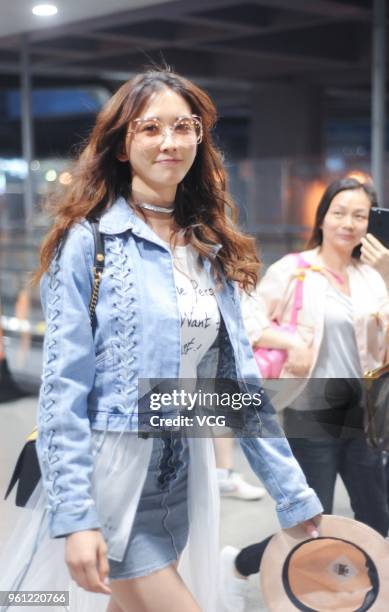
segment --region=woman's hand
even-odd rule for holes
[[[308,537],[313,538],[318,538],[320,535],[318,528],[318,525],[322,514],[318,514],[312,518],[301,523],[300,526],[302,526],[306,533]]]
[[[312,346],[310,346],[302,340],[298,338],[294,338],[288,350],[288,358],[284,367],[287,372],[297,377],[303,377],[308,375],[312,364],[313,356]]]
[[[361,250],[361,262],[368,264],[377,270],[385,280],[387,285],[389,282],[389,249],[385,248],[383,244],[376,238],[372,234],[368,233],[361,241],[362,245]]]
[[[111,590],[105,583],[108,579],[109,566],[107,558],[107,547],[104,538],[99,530],[86,530],[73,533],[66,537],[65,554],[65,560],[71,576],[79,586],[88,591],[104,593],[110,596]]]

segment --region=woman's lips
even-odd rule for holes
[[[347,240],[351,240],[355,239],[354,235],[348,234],[338,234],[339,238]]]
[[[157,160],[156,162],[157,164],[168,165],[174,165],[182,161],[178,159],[164,159],[162,160]]]

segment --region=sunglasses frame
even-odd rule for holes
[[[165,135],[167,128],[172,132],[176,124],[180,121],[184,119],[190,119],[198,122],[199,127],[200,131],[196,144],[201,144],[203,137],[203,129],[202,120],[200,116],[193,114],[189,116],[184,115],[177,118],[173,124],[163,124],[158,117],[151,117],[146,119],[140,118],[133,119],[130,123],[135,123],[138,125],[149,122],[156,121],[164,126],[163,135]],[[128,131],[128,133],[137,134],[139,130],[133,129]]]

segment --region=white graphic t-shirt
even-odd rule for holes
[[[195,379],[197,375],[197,366],[204,355],[216,339],[220,323],[220,316],[213,287],[209,277],[199,260],[197,251],[190,245],[176,246],[173,252],[174,272],[178,302],[181,318],[181,359],[180,378],[190,378]]]

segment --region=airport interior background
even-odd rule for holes
[[[377,0],[255,0],[139,1],[117,0],[107,3],[100,0],[68,1],[65,10],[46,20],[32,16],[26,0],[15,0],[12,5],[0,0],[0,227],[0,268],[1,322],[14,373],[29,385],[38,386],[44,326],[37,289],[30,288],[28,279],[37,262],[39,242],[50,221],[44,207],[50,193],[71,181],[70,163],[88,133],[98,110],[123,81],[148,65],[167,65],[200,83],[214,98],[220,115],[213,134],[226,160],[231,190],[238,206],[240,225],[256,237],[264,268],[274,259],[305,244],[314,210],[326,183],[350,172],[362,177],[371,176],[373,80]],[[389,194],[385,178],[382,193]]]
[[[29,284],[30,275],[38,263],[39,243],[50,222],[45,206],[51,193],[71,183],[71,162],[87,136],[98,111],[121,83],[148,66],[168,66],[205,87],[217,105],[219,118],[213,135],[225,158],[230,189],[238,205],[240,226],[255,237],[264,268],[283,254],[300,249],[306,241],[318,201],[329,181],[349,174],[377,182],[380,206],[389,207],[386,105],[388,51],[386,41],[389,19],[385,0],[108,0],[62,0],[55,15],[32,15],[30,0],[0,0],[0,329],[4,334],[5,353],[13,376],[22,389],[33,394],[18,401],[1,404],[0,451],[0,490],[4,491],[21,446],[36,420],[36,395],[40,382],[44,325],[38,290]],[[279,528],[270,495],[258,502],[224,499],[221,508],[221,544],[240,547],[262,539]],[[258,576],[250,577],[246,612],[265,610],[259,591]],[[335,514],[351,516],[349,501],[342,483],[338,481],[335,500]],[[19,509],[0,499],[0,547],[8,516],[16,520]],[[235,448],[235,469],[254,485],[258,483]]]

